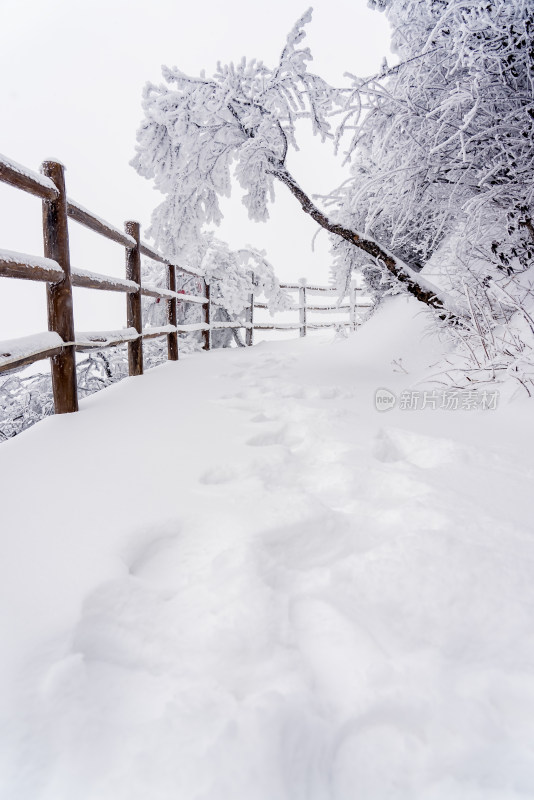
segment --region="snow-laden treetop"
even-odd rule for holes
[[[305,25],[312,19],[310,8],[297,22],[289,34],[278,64],[271,68],[261,61],[244,59],[238,64],[219,65],[213,77],[189,77],[176,68],[162,68],[166,84],[147,84],[143,95],[144,121],[137,135],[137,153],[132,163],[139,174],[154,181],[156,187],[167,196],[154,213],[150,233],[168,257],[195,257],[200,232],[204,224],[220,223],[221,217],[218,195],[229,196],[231,181],[230,167],[235,163],[236,176],[244,191],[243,201],[251,218],[258,221],[268,219],[267,203],[273,196],[273,170],[282,168],[289,147],[297,148],[295,133],[296,121],[304,118],[310,121],[313,132],[323,139],[332,136],[328,117],[339,94],[320,77],[307,70],[312,57],[309,48],[302,46]]]

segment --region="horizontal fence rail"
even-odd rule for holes
[[[47,358],[51,359],[52,386],[56,413],[74,412],[78,408],[75,353],[127,344],[130,376],[143,373],[143,340],[167,336],[169,360],[178,360],[178,333],[196,330],[202,333],[207,349],[212,345],[209,330],[209,286],[203,281],[203,295],[186,294],[176,291],[176,272],[202,278],[198,271],[171,263],[162,255],[141,241],[138,223],[128,221],[123,232],[67,196],[64,177],[64,167],[58,162],[44,162],[39,174],[0,154],[0,181],[40,198],[43,204],[43,225],[44,257],[0,249],[0,277],[46,282],[49,331],[0,344],[0,373],[8,372]],[[72,296],[73,287],[125,293],[127,308],[127,325],[125,329],[113,331],[75,332]],[[70,263],[68,228],[69,219],[124,248],[126,264],[126,278],[118,278],[79,268]],[[167,302],[167,326],[143,328],[141,299],[143,295]],[[165,266],[167,289],[141,283],[140,258],[142,254]],[[195,325],[177,325],[177,306],[178,302],[185,304],[197,304],[204,309],[205,322]]]
[[[349,303],[323,304],[309,304],[307,299],[308,293],[317,294],[334,294],[339,295],[339,290],[335,287],[309,284],[304,279],[296,284],[288,283],[279,285],[282,290],[298,292],[298,304],[295,309],[299,311],[299,322],[255,322],[252,328],[264,330],[298,330],[301,337],[307,336],[307,331],[328,328],[348,327],[354,331],[357,325],[357,310],[371,307],[372,303],[359,300],[358,295],[361,291],[355,283],[351,285],[349,295]],[[309,321],[308,312],[323,313],[349,312],[349,319],[332,322],[316,321]],[[253,302],[253,309],[267,309],[269,304],[262,302]]]
[[[212,331],[229,329],[241,345],[236,329],[244,329],[246,345],[253,345],[253,330],[298,330],[305,337],[307,330],[342,325],[356,326],[356,309],[369,305],[357,302],[357,288],[351,287],[349,304],[316,305],[307,303],[307,294],[336,294],[336,288],[309,284],[282,284],[281,289],[299,292],[299,321],[295,323],[255,322],[254,309],[267,309],[267,303],[256,302],[251,293],[244,322],[232,320],[213,320],[210,286],[198,270],[173,263],[141,240],[139,222],[126,221],[123,232],[67,196],[63,164],[46,160],[39,174],[0,154],[0,181],[41,199],[43,208],[43,225],[44,257],[0,249],[0,277],[46,282],[49,331],[0,343],[0,374],[11,371],[44,359],[50,358],[55,413],[66,413],[78,410],[75,353],[127,344],[129,372],[131,376],[143,374],[143,340],[166,336],[168,360],[178,361],[178,333],[200,332],[204,348],[210,351],[212,344]],[[69,245],[69,219],[118,244],[125,250],[126,278],[116,278],[71,265]],[[126,327],[120,330],[84,332],[75,332],[72,293],[73,287],[125,293],[126,303]],[[143,328],[141,299],[144,295],[167,303],[167,325]],[[165,270],[166,288],[141,283],[141,255],[160,263]],[[179,324],[177,314],[178,302],[202,307],[204,322]],[[177,291],[177,273],[201,279],[201,295],[187,294]],[[309,322],[307,313],[348,312],[349,322]]]
[[[41,174],[34,172],[0,154],[0,180],[24,191],[44,199],[53,199],[57,197],[59,193],[57,188],[51,180]]]
[[[93,214],[72,200],[67,199],[67,214],[72,219],[96,233],[127,248],[131,248],[137,246],[134,238],[122,232],[102,219]]]
[[[64,273],[59,264],[51,259],[34,257],[30,255],[5,250],[0,252],[0,276],[39,281],[52,282],[60,280],[64,277]]]

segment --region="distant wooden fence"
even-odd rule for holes
[[[178,360],[178,332],[202,331],[205,349],[211,349],[211,334],[214,329],[246,328],[246,345],[253,345],[253,329],[299,329],[301,336],[305,336],[308,328],[332,327],[340,323],[312,323],[307,320],[307,311],[349,311],[350,321],[343,324],[356,327],[356,289],[351,290],[350,305],[315,306],[307,304],[307,292],[336,292],[334,288],[299,284],[284,284],[282,288],[299,292],[299,323],[254,323],[254,309],[267,308],[265,303],[255,303],[252,294],[245,323],[212,321],[212,308],[209,285],[197,271],[171,263],[141,240],[139,222],[127,221],[121,231],[67,197],[63,164],[45,160],[38,174],[0,154],[0,181],[42,199],[44,258],[0,249],[0,277],[6,277],[45,282],[47,295],[48,332],[0,343],[0,374],[46,358],[50,358],[55,413],[78,411],[75,352],[106,348],[127,343],[129,374],[134,376],[143,374],[143,339],[167,336],[168,360]],[[124,280],[73,267],[70,262],[69,234],[69,218],[123,247],[125,251],[126,275]],[[72,286],[125,293],[127,328],[117,331],[103,331],[84,334],[75,331],[72,294]],[[167,326],[143,328],[141,296],[158,298],[167,302]],[[167,290],[141,283],[141,254],[162,264],[166,271]],[[177,302],[202,305],[204,309],[204,323],[177,325]],[[203,293],[186,295],[176,291],[176,272],[199,278]]]
[[[298,292],[298,301],[299,321],[294,323],[278,323],[274,322],[258,323],[253,323],[252,329],[275,330],[299,330],[301,337],[306,336],[308,330],[342,326],[347,327],[354,331],[357,325],[356,311],[361,308],[369,308],[372,304],[358,299],[358,294],[360,290],[355,283],[351,285],[349,296],[349,303],[323,304],[308,304],[308,294],[331,294],[339,295],[337,287],[309,284],[303,278],[298,284],[281,284],[281,289]],[[332,322],[316,321],[309,321],[308,312],[317,313],[325,313],[348,312],[349,319]],[[252,308],[265,309],[269,306],[265,303],[254,303],[252,297]]]

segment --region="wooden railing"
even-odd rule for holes
[[[358,288],[357,283],[353,283],[350,288],[348,303],[323,304],[308,304],[308,294],[321,294],[339,295],[339,290],[335,287],[309,284],[303,279],[296,284],[281,284],[281,289],[298,292],[298,304],[296,308],[299,312],[299,321],[286,323],[267,322],[263,323],[254,323],[251,317],[252,329],[273,330],[299,330],[301,338],[306,336],[308,329],[316,329],[336,327],[340,326],[347,327],[354,331],[357,325],[357,309],[368,308],[373,304],[364,300],[359,300],[358,294],[363,290]],[[327,313],[348,312],[348,320],[328,321],[309,321],[308,312],[323,314]],[[255,303],[252,298],[253,309],[265,309],[269,306],[265,303]],[[252,343],[252,335],[249,342]]]
[[[63,164],[45,160],[38,174],[0,154],[0,180],[42,200],[44,257],[0,250],[0,277],[46,282],[48,319],[48,332],[0,343],[0,373],[7,372],[46,358],[50,359],[55,411],[60,414],[78,410],[75,353],[127,344],[129,375],[135,376],[143,374],[143,339],[166,336],[168,360],[178,361],[178,332],[202,331],[204,349],[210,350],[212,330],[246,328],[246,345],[253,345],[253,331],[298,329],[303,337],[309,329],[331,327],[341,324],[356,328],[356,308],[367,305],[357,303],[357,288],[351,288],[349,305],[316,306],[307,303],[307,293],[337,293],[333,287],[307,285],[304,280],[297,284],[283,284],[282,289],[299,292],[299,323],[254,322],[254,309],[267,308],[267,304],[255,302],[251,293],[244,323],[236,321],[212,322],[210,287],[198,271],[174,264],[141,240],[139,222],[126,221],[123,232],[67,197]],[[72,292],[73,286],[125,293],[127,328],[121,330],[85,333],[75,332]],[[69,243],[69,219],[122,246],[125,251],[126,274],[124,280],[71,266]],[[153,297],[167,302],[167,325],[143,328],[141,296]],[[141,263],[142,254],[163,265],[166,272],[167,289],[142,284]],[[177,325],[177,301],[182,303],[203,305],[204,323]],[[177,293],[177,272],[200,278],[203,295]],[[349,322],[309,322],[308,312],[349,311]]]
[[[0,276],[47,282],[48,332],[3,343],[0,349],[0,374],[42,359],[50,358],[55,411],[61,413],[76,411],[78,407],[75,352],[106,348],[127,343],[130,376],[143,374],[143,339],[167,336],[169,360],[178,360],[178,332],[196,330],[203,331],[205,349],[211,348],[211,308],[209,287],[197,271],[171,263],[141,240],[139,222],[126,221],[124,233],[66,196],[64,165],[51,161],[44,162],[38,174],[0,155],[0,181],[41,198],[43,210],[44,258],[0,250]],[[125,280],[71,267],[68,225],[69,218],[125,248],[126,273]],[[75,332],[72,294],[72,286],[126,293],[127,328],[119,331],[105,331],[82,334]],[[141,296],[155,297],[167,302],[167,325],[143,329]],[[163,264],[166,270],[167,289],[141,285],[141,254]],[[177,301],[200,304],[205,308],[204,323],[181,326],[177,324]],[[204,293],[198,296],[176,293],[176,271],[198,277],[203,281]]]

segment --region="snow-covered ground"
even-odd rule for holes
[[[193,355],[112,387],[81,402],[81,414],[48,419],[0,447],[2,631],[0,797],[12,800],[506,800],[534,797],[534,527],[532,509],[534,434],[530,401],[502,399],[498,410],[374,410],[375,389],[411,390],[439,358],[440,343],[424,334],[426,321],[415,302],[397,297],[348,340],[328,332],[309,338]]]

